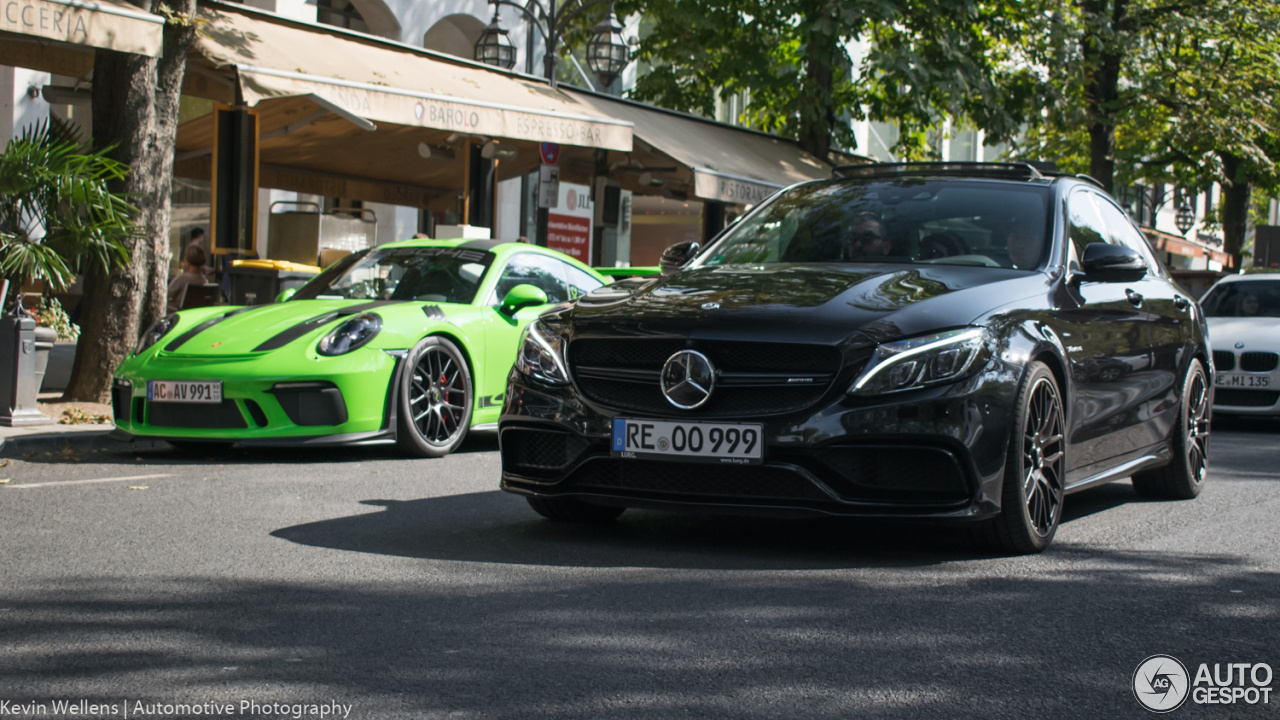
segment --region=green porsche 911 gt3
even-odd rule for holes
[[[285,301],[256,307],[212,306],[169,314],[146,333],[134,354],[117,369],[112,394],[117,435],[161,438],[179,445],[337,445],[394,442],[413,456],[440,457],[456,449],[471,428],[494,424],[498,418],[508,377],[529,322],[552,304],[571,301],[607,282],[587,266],[557,252],[526,244],[470,240],[413,240],[388,244],[350,255],[326,269]]]

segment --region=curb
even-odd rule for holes
[[[168,444],[159,440],[138,439],[130,441],[119,441],[108,437],[115,427],[101,430],[67,432],[59,433],[34,433],[27,435],[0,437],[0,457],[18,457],[30,453],[56,452],[70,450],[87,450],[104,448],[121,452],[168,448]]]

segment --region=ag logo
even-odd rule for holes
[[[1177,709],[1187,700],[1189,686],[1189,675],[1184,665],[1177,659],[1167,655],[1154,655],[1144,660],[1133,673],[1132,686],[1135,697],[1141,705],[1152,712],[1165,713]]]

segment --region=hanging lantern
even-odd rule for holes
[[[509,70],[514,67],[516,60],[516,50],[509,36],[509,31],[501,27],[497,6],[492,21],[481,34],[474,47],[474,60],[492,66]]]
[[[622,34],[623,28],[616,16],[612,1],[607,14],[593,29],[593,35],[586,45],[586,57],[588,66],[600,81],[602,89],[607,89],[621,73],[630,60],[630,47]]]
[[[1184,236],[1195,225],[1195,212],[1190,206],[1183,204],[1177,208],[1176,213],[1175,224],[1178,229]]]

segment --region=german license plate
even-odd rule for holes
[[[1217,387],[1234,388],[1270,388],[1270,376],[1258,375],[1246,373],[1230,373],[1220,372],[1215,375],[1215,383]]]
[[[147,382],[147,398],[149,402],[164,402],[205,403],[216,404],[222,402],[222,381],[162,381],[154,380]]]
[[[762,426],[758,424],[737,424],[648,420],[616,418],[613,425],[612,456],[625,458],[724,463],[731,464],[760,464],[763,459],[763,437]]]

